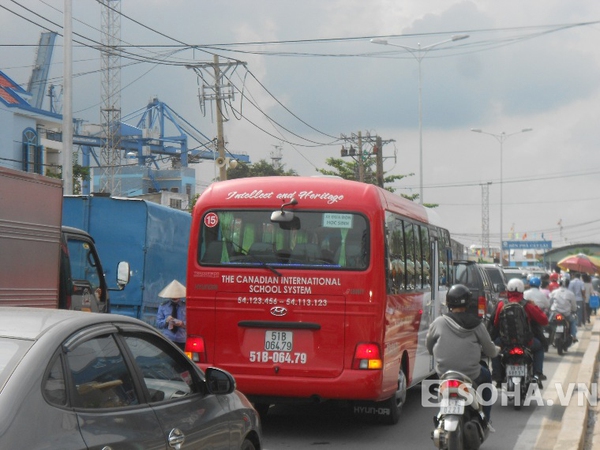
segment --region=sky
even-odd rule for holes
[[[500,215],[505,239],[551,240],[553,247],[600,241],[600,3],[594,0],[471,1],[467,0],[374,0],[370,2],[351,0],[232,0],[225,2],[198,0],[128,0],[120,2],[123,51],[121,74],[121,109],[123,118],[143,108],[155,96],[212,140],[217,134],[213,103],[201,105],[198,91],[204,81],[186,65],[212,62],[215,53],[221,62],[240,62],[226,73],[235,95],[225,109],[224,132],[229,153],[247,153],[251,161],[268,160],[280,149],[284,170],[293,169],[301,175],[318,175],[317,169],[328,169],[326,158],[340,158],[341,136],[351,137],[360,132],[388,141],[383,150],[385,175],[410,175],[391,185],[397,193],[414,194],[420,191],[419,160],[423,158],[423,202],[440,205],[435,209],[454,237],[466,245],[482,243],[484,186],[488,188],[489,243],[499,245]],[[64,1],[40,0],[0,0],[0,69],[25,88],[33,67],[40,33],[48,29],[62,34]],[[101,3],[94,0],[74,0],[73,5],[73,115],[91,124],[100,123],[101,89]],[[49,80],[59,87],[63,79],[63,38],[58,35]],[[211,160],[197,165],[197,189],[205,188],[218,174]],[[389,45],[375,45],[370,39],[386,39]],[[419,85],[423,120],[419,127]],[[450,41],[455,35],[469,35],[466,39]],[[212,84],[210,72],[205,72],[205,81]]]

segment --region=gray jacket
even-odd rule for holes
[[[550,298],[552,303],[551,306],[551,310],[556,311],[568,317],[573,313],[574,315],[577,311],[577,307],[576,298],[574,294],[568,289],[562,286],[552,292]]]
[[[489,334],[483,322],[469,313],[450,313],[436,318],[429,328],[426,341],[428,352],[434,356],[436,364],[436,372],[440,375],[449,370],[455,370],[465,374],[472,379],[476,379],[480,373],[480,363],[482,350],[486,356],[492,358],[498,355],[498,349],[491,339]]]

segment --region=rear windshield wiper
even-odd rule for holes
[[[241,246],[234,242],[225,240],[224,242],[232,245],[238,251],[246,256],[250,257],[252,260],[258,263],[262,266],[268,269],[278,276],[282,278],[282,274],[269,264],[263,261],[259,258],[256,255],[245,252],[243,248]]]

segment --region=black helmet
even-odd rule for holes
[[[448,308],[452,308],[464,306],[467,306],[471,299],[471,292],[467,286],[460,284],[456,284],[451,287],[448,291],[446,297],[446,305]]]

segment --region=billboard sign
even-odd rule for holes
[[[513,241],[504,241],[503,244],[504,249],[519,249],[524,250],[531,249],[548,250],[552,249],[552,241],[548,241],[544,240],[540,241],[517,241],[511,240]]]

